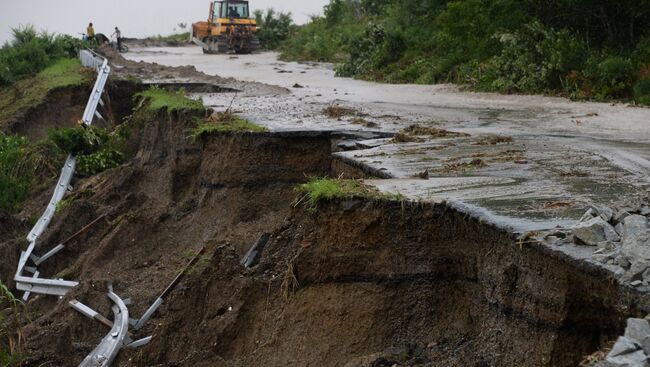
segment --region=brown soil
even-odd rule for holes
[[[363,175],[359,171],[331,158],[333,142],[327,133],[219,134],[196,143],[187,137],[194,116],[164,113],[135,125],[129,145],[134,157],[123,166],[77,182],[69,205],[60,211],[39,244],[38,254],[53,246],[102,214],[107,216],[40,268],[44,276],[80,280],[82,284],[61,300],[51,297],[32,297],[28,305],[33,321],[25,328],[27,365],[77,365],[94,347],[108,330],[70,309],[66,302],[75,297],[110,318],[110,303],[105,294],[107,281],[113,282],[117,294],[134,300],[128,311],[138,318],[194,253],[204,245],[208,251],[143,330],[133,337],[154,335],[152,343],[138,350],[123,349],[113,366],[377,366],[408,365],[445,366],[572,366],[622,332],[626,316],[643,314],[648,302],[629,289],[620,287],[608,273],[554,253],[535,243],[518,244],[510,234],[440,205],[358,199],[326,203],[314,209],[294,204],[296,185],[313,176]],[[245,270],[238,262],[263,232],[273,233],[258,266]],[[18,233],[25,233],[25,225],[0,218]],[[17,254],[6,261],[7,270],[15,268]],[[16,251],[5,242],[1,251]]]
[[[115,66],[112,70],[111,76],[123,79],[135,77],[147,81],[153,81],[160,82],[169,81],[188,80],[194,83],[204,83],[216,85],[228,89],[242,92],[247,95],[255,95],[286,94],[291,92],[288,89],[268,84],[253,82],[245,82],[230,78],[208,75],[198,71],[192,66],[185,66],[173,67],[161,65],[153,63],[137,62],[126,59],[115,50],[109,47],[102,47],[100,52],[110,60],[111,64]]]

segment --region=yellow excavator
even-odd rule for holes
[[[203,52],[208,54],[223,53],[250,53],[259,49],[260,45],[259,40],[255,35],[257,28],[256,20],[250,17],[249,5],[248,1],[236,0],[225,0],[221,1],[215,1],[210,4],[209,20],[195,23],[192,26],[192,30],[191,41],[203,48]]]

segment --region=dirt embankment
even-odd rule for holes
[[[576,366],[581,359],[621,332],[627,314],[633,313],[634,296],[620,289],[603,273],[582,268],[529,245],[517,246],[509,235],[476,222],[444,207],[393,202],[370,202],[360,199],[327,204],[314,211],[297,206],[268,244],[261,264],[253,270],[245,270],[240,266],[237,251],[229,246],[218,247],[212,256],[209,265],[169,302],[152,344],[140,351],[130,365],[231,366],[257,365],[276,366],[388,366],[399,365],[456,366]]]
[[[206,246],[207,252],[137,337],[153,334],[153,343],[139,350],[122,349],[114,366],[206,366],[291,365],[372,366],[415,365],[495,366],[499,365],[572,366],[622,332],[626,316],[642,314],[648,301],[621,287],[606,273],[548,252],[533,243],[518,243],[507,233],[475,221],[442,205],[393,202],[372,202],[362,199],[325,203],[315,209],[295,204],[295,186],[313,176],[363,173],[331,160],[333,142],[327,133],[284,134],[274,133],[214,135],[198,143],[188,138],[194,115],[161,113],[153,117],[131,120],[129,150],[133,157],[127,164],[74,183],[75,191],[67,200],[38,246],[41,254],[101,215],[106,216],[41,267],[43,276],[80,280],[82,284],[62,300],[51,297],[32,297],[28,305],[33,320],[24,330],[29,365],[77,365],[95,346],[108,330],[70,309],[66,302],[75,297],[108,317],[111,307],[106,295],[106,282],[111,281],[117,293],[134,301],[128,310],[138,318],[200,247]],[[239,263],[245,252],[264,232],[273,233],[258,266],[245,270]],[[6,270],[15,268],[16,254]],[[25,229],[8,219],[11,228]]]

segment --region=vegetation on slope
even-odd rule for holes
[[[51,65],[35,75],[16,82],[13,85],[0,88],[0,128],[4,122],[14,117],[21,111],[42,103],[50,91],[60,88],[82,85],[90,82],[92,75],[84,73],[81,64],[77,59],[67,58],[63,58],[56,61]]]
[[[61,161],[62,161],[60,151],[48,141],[44,141],[37,143],[29,143],[24,137],[10,136],[0,132],[0,210],[13,211],[26,199],[31,189],[43,182],[46,178],[55,176]]]
[[[194,141],[198,141],[210,135],[219,133],[236,132],[265,132],[269,130],[266,127],[260,126],[232,113],[231,111],[227,110],[228,111],[216,113],[206,120],[198,122],[196,127],[191,131],[190,136]]]
[[[384,194],[375,188],[365,185],[359,180],[350,179],[316,178],[311,178],[308,182],[298,186],[298,189],[303,195],[299,201],[306,201],[310,207],[315,208],[320,202],[329,200],[338,199],[362,198],[396,200],[404,200],[400,194]]]
[[[0,49],[0,87],[8,86],[18,81],[34,75],[54,64],[60,59],[76,57],[78,51],[84,44],[82,41],[67,35],[57,35],[44,32],[37,32],[33,26],[27,26],[25,27],[13,29],[13,41],[5,43]]]
[[[267,9],[266,12],[257,9],[254,14],[258,28],[256,35],[259,38],[261,47],[266,50],[273,50],[278,48],[282,42],[286,40],[294,26],[291,13],[277,12],[273,9]]]
[[[92,126],[81,126],[74,128],[62,128],[49,131],[49,138],[62,152],[69,153],[77,157],[77,162],[76,171],[81,174],[90,175],[96,174],[111,168],[117,167],[127,159],[123,149],[124,143],[124,137],[120,135],[121,129],[111,133],[105,129]]]
[[[188,98],[184,90],[176,91],[170,91],[155,87],[151,87],[145,91],[138,93],[135,97],[141,97],[148,101],[148,111],[155,113],[161,110],[164,110],[168,112],[193,111],[198,111],[202,112],[206,110],[201,100],[196,100]]]
[[[282,46],[283,58],[293,60],[316,60],[342,63],[337,70],[338,75],[396,83],[431,83],[450,82],[467,84],[478,90],[512,93],[557,93],[580,99],[633,99],[640,103],[647,103],[650,97],[650,1],[602,1],[570,0],[566,1],[518,0],[386,0],[332,0],[324,9],[324,17],[314,17],[310,23],[297,29]]]

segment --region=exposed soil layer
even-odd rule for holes
[[[181,365],[185,366],[244,365],[284,366],[289,365],[366,366],[393,365],[476,366],[524,365],[529,366],[576,366],[581,359],[621,332],[626,316],[634,312],[635,296],[621,289],[603,272],[585,268],[550,254],[537,245],[517,246],[509,235],[476,222],[444,207],[392,202],[370,202],[361,199],[329,203],[314,211],[299,206],[269,244],[261,264],[249,272],[239,266],[237,252],[227,246],[216,248],[209,265],[181,294],[177,294],[164,311],[164,321],[155,333],[154,342],[138,353],[133,365]]]
[[[214,135],[198,143],[187,138],[193,116],[162,113],[135,126],[130,146],[134,157],[123,166],[77,182],[69,205],[59,211],[36,253],[44,252],[102,214],[106,217],[71,242],[41,268],[43,276],[79,280],[82,284],[62,300],[51,297],[32,297],[28,306],[34,317],[24,331],[30,364],[77,365],[94,347],[108,330],[70,309],[66,303],[74,297],[110,317],[110,303],[105,294],[107,280],[113,282],[117,294],[134,300],[128,311],[138,318],[194,253],[205,244],[208,251],[138,336],[155,335],[151,344],[139,350],[122,349],[114,366],[292,366],[479,365],[572,366],[622,331],[626,316],[642,314],[645,299],[620,286],[608,273],[553,253],[538,244],[517,243],[509,234],[439,205],[392,202],[372,202],[362,199],[324,203],[316,209],[295,203],[295,186],[311,176],[363,175],[357,168],[345,168],[342,161],[333,163],[330,133],[275,133]],[[273,234],[259,265],[245,270],[238,262],[264,231]]]

